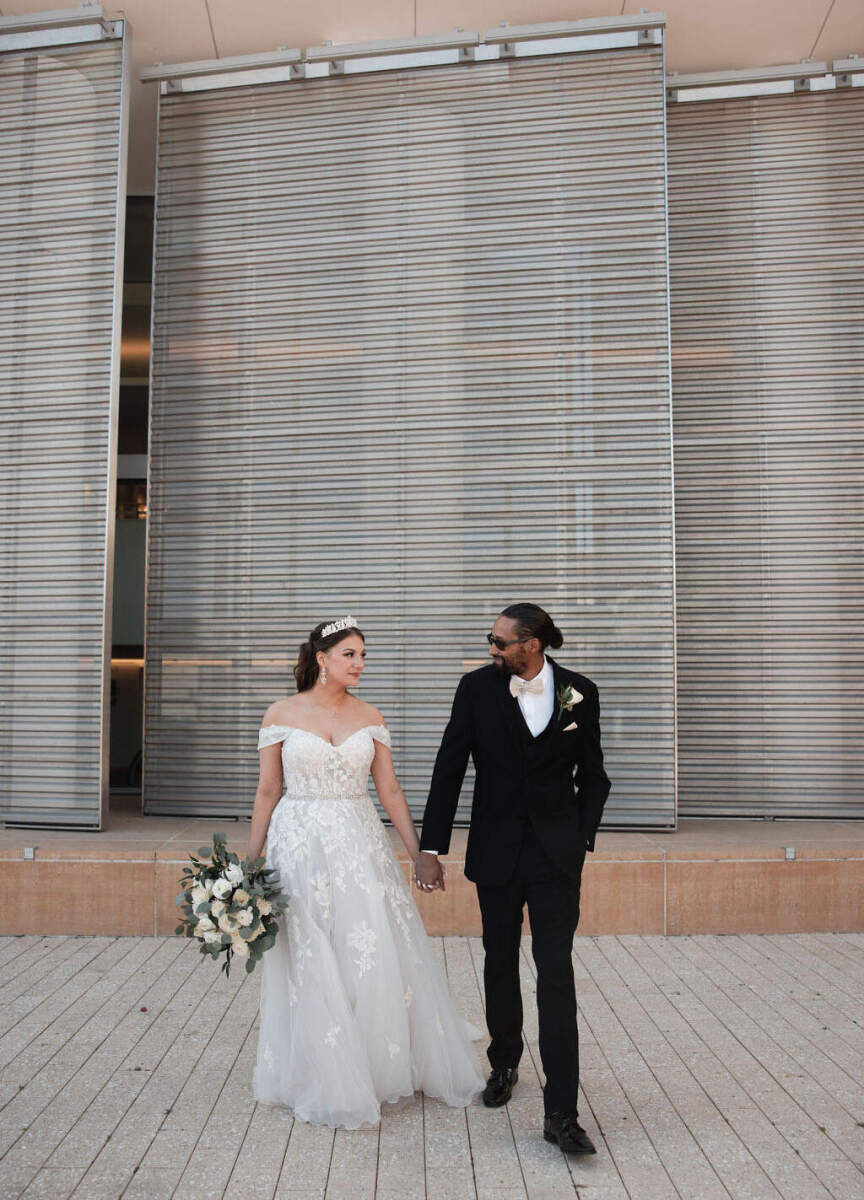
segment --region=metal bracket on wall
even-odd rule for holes
[[[826,63],[803,60],[799,63],[746,70],[729,70],[687,74],[667,73],[667,101],[674,102],[734,98],[814,90],[814,82],[834,84]]]
[[[864,83],[864,58],[854,53],[845,59],[832,61],[832,69],[835,79],[835,87],[840,88],[847,88]]]
[[[164,91],[194,91],[289,79],[318,78],[457,63],[466,64],[516,58],[662,45],[665,15],[644,10],[639,13],[606,18],[512,26],[505,22],[483,34],[458,29],[449,34],[334,45],[326,42],[303,50],[281,50],[271,53],[189,63],[157,64],[140,72],[143,82],[161,82]],[[170,79],[175,83],[170,89],[165,86]]]
[[[76,9],[67,9],[6,16],[0,16],[0,52],[16,51],[79,43],[118,39],[123,36],[123,21],[108,20],[101,4],[86,1]]]

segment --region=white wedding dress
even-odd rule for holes
[[[385,726],[373,725],[357,731],[336,746],[310,731],[271,724],[259,732],[259,747],[281,742],[284,792],[271,817],[266,842],[267,865],[277,869],[288,903],[274,946],[263,955],[258,1053],[253,1079],[254,1096],[261,1102],[288,1106],[303,1121],[350,1129],[379,1120],[381,1104],[422,1091],[455,1106],[466,1106],[483,1087],[475,1061],[471,1038],[480,1036],[457,1013],[410,892],[367,789],[376,740],[390,746]]]

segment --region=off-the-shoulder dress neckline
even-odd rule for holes
[[[262,730],[269,729],[283,729],[305,733],[316,738],[332,748],[340,748],[360,733],[372,729],[386,729],[386,726],[379,723],[368,724],[355,730],[339,743],[333,743],[327,738],[313,731],[300,727],[289,725],[275,723],[261,727]]]

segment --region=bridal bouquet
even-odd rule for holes
[[[277,871],[264,868],[264,858],[240,861],[237,855],[227,851],[225,833],[215,832],[212,847],[199,847],[198,856],[190,855],[191,866],[185,868],[181,877],[181,890],[174,902],[185,915],[174,933],[198,938],[201,951],[216,960],[224,950],[225,954],[222,970],[229,976],[233,956],[245,960],[247,972],[251,972],[266,950],[274,944],[279,918],[288,904],[281,891]]]

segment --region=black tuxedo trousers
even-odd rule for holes
[[[477,885],[483,928],[486,1017],[491,1039],[487,1054],[493,1068],[517,1067],[523,1051],[523,1014],[519,967],[523,912],[526,904],[532,931],[532,950],[537,976],[536,992],[539,1023],[539,1049],[546,1080],[544,1091],[544,1112],[577,1112],[579,1072],[577,1009],[572,958],[573,937],[578,922],[581,873],[564,872],[550,858],[528,822],[511,881],[495,886]]]

